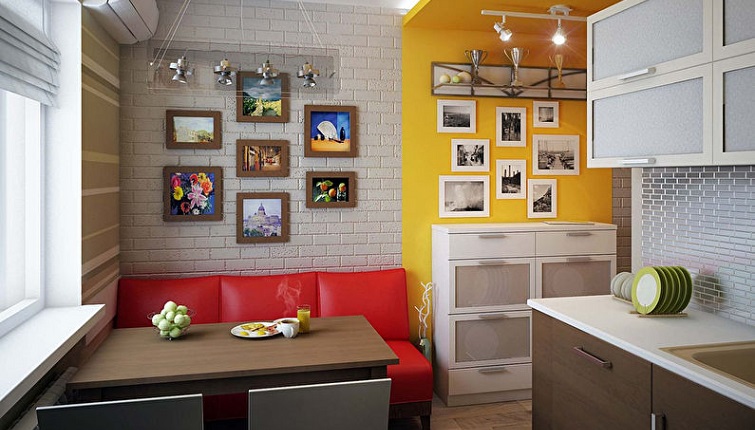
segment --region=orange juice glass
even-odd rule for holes
[[[305,304],[297,306],[297,318],[300,322],[299,333],[305,333],[309,332],[310,328],[310,314],[311,312],[310,305]]]

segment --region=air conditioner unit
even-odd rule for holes
[[[151,38],[154,34],[157,27],[159,15],[156,0],[85,0],[81,3],[88,9],[99,24],[120,44],[131,44]]]

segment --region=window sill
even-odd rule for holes
[[[93,328],[105,312],[103,305],[83,305],[85,306],[46,308],[0,338],[0,417],[4,414],[81,339]]]

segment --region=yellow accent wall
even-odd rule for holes
[[[548,66],[548,56],[556,53],[549,37],[517,34],[515,42],[504,45],[493,31],[457,31],[411,27],[411,15],[406,15],[402,35],[402,239],[403,266],[407,269],[412,336],[416,338],[418,320],[412,307],[421,305],[422,283],[432,281],[431,258],[431,225],[438,223],[476,223],[545,221],[541,219],[528,219],[526,200],[496,200],[495,195],[495,159],[527,159],[527,179],[557,179],[557,220],[612,222],[612,169],[586,169],[586,101],[559,101],[560,128],[532,128],[532,99],[437,96],[431,96],[431,61],[465,63],[464,50],[481,49],[490,51],[485,64],[507,64],[502,48],[516,46],[530,49],[531,55],[524,60],[524,66]],[[453,138],[476,139],[490,139],[490,218],[438,218],[438,183],[440,175],[480,175],[485,173],[469,173],[451,172],[451,142]],[[533,134],[575,134],[580,136],[580,174],[576,176],[532,176],[532,153],[531,138]],[[436,133],[437,99],[477,100],[477,132],[473,134]],[[495,147],[495,108],[501,106],[527,108],[527,147]],[[566,58],[565,67],[585,68],[586,58],[585,40],[570,37],[568,45],[560,48]]]

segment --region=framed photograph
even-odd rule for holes
[[[552,128],[559,128],[559,101],[547,102],[533,101],[533,127]]]
[[[527,124],[526,113],[526,108],[502,107],[496,107],[496,146],[503,147],[525,147],[527,142],[526,137],[526,128]]]
[[[532,179],[528,181],[527,201],[528,207],[528,218],[555,218],[557,215],[557,184],[556,179]]]
[[[254,72],[237,72],[237,94],[236,113],[238,122],[261,122],[284,123],[288,122],[289,116],[289,103],[288,94],[289,90],[288,75],[283,73],[272,79],[272,84],[263,84],[262,75]]]
[[[437,100],[437,132],[442,133],[476,133],[476,101],[472,100]]]
[[[490,143],[489,139],[451,139],[451,171],[458,172],[488,172],[490,169],[489,161]]]
[[[579,135],[533,135],[532,175],[579,175],[579,150],[580,146]]]
[[[489,217],[490,208],[489,187],[489,175],[476,175],[472,176],[439,176],[439,218]]]
[[[163,168],[163,174],[165,187],[164,196],[164,209],[163,220],[168,221],[222,221],[222,167],[203,167],[173,166]]]
[[[171,149],[222,149],[222,116],[220,111],[199,111],[177,110],[166,110],[166,148]]]
[[[527,182],[526,167],[526,160],[522,159],[505,159],[501,160],[496,160],[496,199],[525,199],[527,194],[525,186]]]
[[[237,158],[236,169],[237,177],[287,177],[289,174],[289,164],[288,141],[282,140],[237,140]]]
[[[306,172],[306,192],[307,198],[304,205],[309,208],[356,207],[356,172]]]
[[[237,193],[237,215],[236,219],[237,229],[237,243],[262,243],[285,242],[289,241],[289,194],[282,192],[263,192],[259,193]]]
[[[305,105],[304,118],[304,148],[306,157],[357,157],[357,129],[356,106],[320,105]]]

